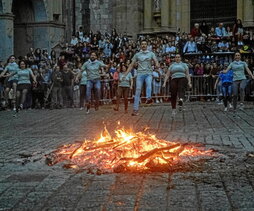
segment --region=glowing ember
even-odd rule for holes
[[[115,136],[113,139],[105,127],[105,129],[97,141],[85,141],[81,143],[76,143],[63,146],[46,156],[46,163],[51,166],[63,161],[69,162],[63,166],[69,168],[92,171],[96,170],[100,172],[127,172],[162,171],[170,171],[174,165],[175,166],[202,158],[207,157],[211,157],[213,154],[212,150],[202,150],[199,146],[192,144],[184,144],[157,139],[155,135],[141,133],[135,133],[121,129],[115,131]]]

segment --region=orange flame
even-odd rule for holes
[[[115,130],[115,136],[113,139],[105,126],[100,138],[96,141],[85,141],[81,143],[76,143],[62,146],[62,147],[48,155],[47,156],[47,164],[52,165],[65,160],[69,162],[69,164],[65,164],[70,168],[78,168],[84,170],[91,169],[95,169],[106,172],[140,171],[159,170],[165,171],[171,166],[189,160],[197,159],[201,157],[213,156],[212,150],[204,150],[192,144],[182,144],[175,142],[171,142],[159,139],[153,134],[145,134],[141,132],[135,133],[121,129]]]

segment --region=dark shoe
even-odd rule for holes
[[[146,102],[146,104],[152,104],[153,102],[153,100],[152,99],[148,99]]]
[[[99,109],[99,107],[97,106],[95,106],[95,111],[98,111]]]
[[[139,116],[138,111],[133,111],[132,116],[138,116],[138,114]]]
[[[112,109],[115,111],[119,111],[119,109],[115,107]]]
[[[128,110],[124,110],[126,111],[123,113],[127,114],[128,112]]]

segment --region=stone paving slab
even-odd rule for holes
[[[88,115],[83,111],[76,109],[50,110],[30,110],[20,112],[17,117],[13,117],[13,112],[0,112],[0,210],[136,210],[178,210],[182,211],[201,210],[254,210],[254,112],[254,108],[252,104],[247,105],[245,111],[237,111],[235,116],[230,112],[224,112],[222,107],[211,103],[188,103],[185,107],[183,112],[178,113],[175,120],[170,119],[171,110],[169,105],[149,106],[141,107],[139,117],[133,117],[129,114],[124,114],[123,109],[115,113],[110,107],[104,106],[97,112],[93,111]],[[136,131],[143,131],[148,128],[148,132],[153,133],[158,137],[170,141],[175,140],[182,142],[202,143],[208,148],[216,149],[221,156],[205,162],[201,168],[195,168],[191,171],[185,172],[138,174],[130,173],[95,175],[84,172],[76,174],[74,171],[63,169],[61,164],[50,167],[46,165],[44,155],[52,151],[61,145],[78,141],[98,138],[104,126],[111,132],[118,127],[118,120],[126,128],[132,128]]]

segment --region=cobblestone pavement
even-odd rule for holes
[[[0,112],[0,210],[135,210],[167,210],[171,211],[212,210],[240,210],[249,211],[254,210],[254,120],[254,106],[249,103],[244,111],[238,111],[235,116],[230,112],[224,112],[222,107],[214,104],[189,103],[182,112],[177,114],[176,119],[172,120],[170,116],[171,112],[169,105],[144,107],[140,109],[140,116],[134,118],[130,114],[124,114],[123,109],[115,113],[111,108],[104,106],[98,112],[92,111],[88,115],[83,111],[76,109],[50,110],[32,110],[20,112],[17,117],[13,117],[11,112]],[[63,169],[61,164],[51,167],[45,165],[44,155],[52,151],[62,144],[98,137],[103,127],[103,121],[111,132],[117,126],[118,119],[126,127],[132,127],[137,132],[148,126],[151,132],[166,140],[176,140],[186,142],[204,143],[207,148],[217,149],[222,156],[206,162],[203,167],[188,172],[138,174],[116,174],[92,175],[85,172],[76,174],[71,170]]]

